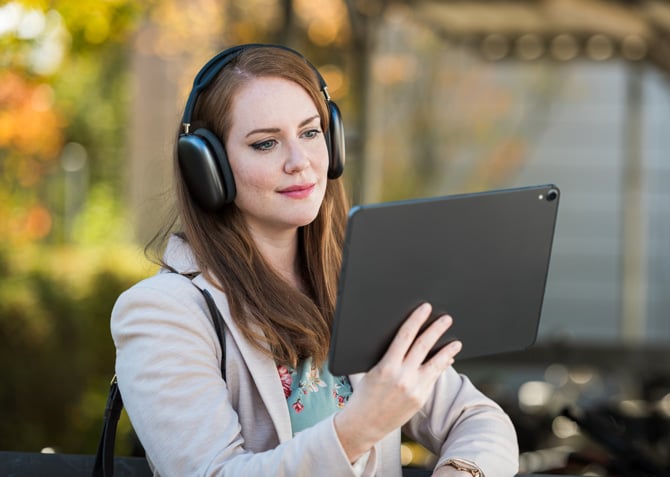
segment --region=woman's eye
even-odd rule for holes
[[[250,146],[256,150],[263,151],[272,149],[276,143],[276,141],[272,139],[273,140],[265,140],[254,143]]]
[[[310,139],[313,138],[317,137],[321,132],[319,129],[313,129],[306,131],[304,134],[305,137]]]

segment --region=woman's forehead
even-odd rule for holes
[[[274,120],[289,121],[293,120],[301,122],[307,118],[319,114],[312,98],[304,88],[295,82],[280,77],[261,77],[252,79],[244,84],[235,94],[232,106],[232,126],[235,127],[235,123],[244,123],[253,127],[258,126],[259,122],[270,122]]]

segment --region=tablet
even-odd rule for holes
[[[346,375],[369,370],[381,359],[401,324],[418,305],[427,300],[433,307],[432,320],[444,312],[453,316],[453,325],[438,342],[435,349],[455,339],[463,341],[463,347],[456,360],[528,348],[536,340],[549,265],[560,194],[557,186],[549,184],[518,188],[404,201],[356,206],[349,213],[329,355],[329,369],[335,375]]]

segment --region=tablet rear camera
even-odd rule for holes
[[[558,198],[558,191],[555,189],[550,189],[546,194],[546,200],[550,202],[553,201]]]

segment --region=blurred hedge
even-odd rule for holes
[[[139,250],[120,247],[57,248],[44,246],[29,246],[14,250],[0,250],[0,418],[0,449],[36,452],[45,447],[52,447],[60,452],[93,454],[97,446],[110,378],[113,374],[115,352],[109,329],[109,316],[115,300],[121,292],[139,280],[153,273],[154,269]],[[132,453],[130,426],[125,415],[119,427],[118,448],[120,454]]]

